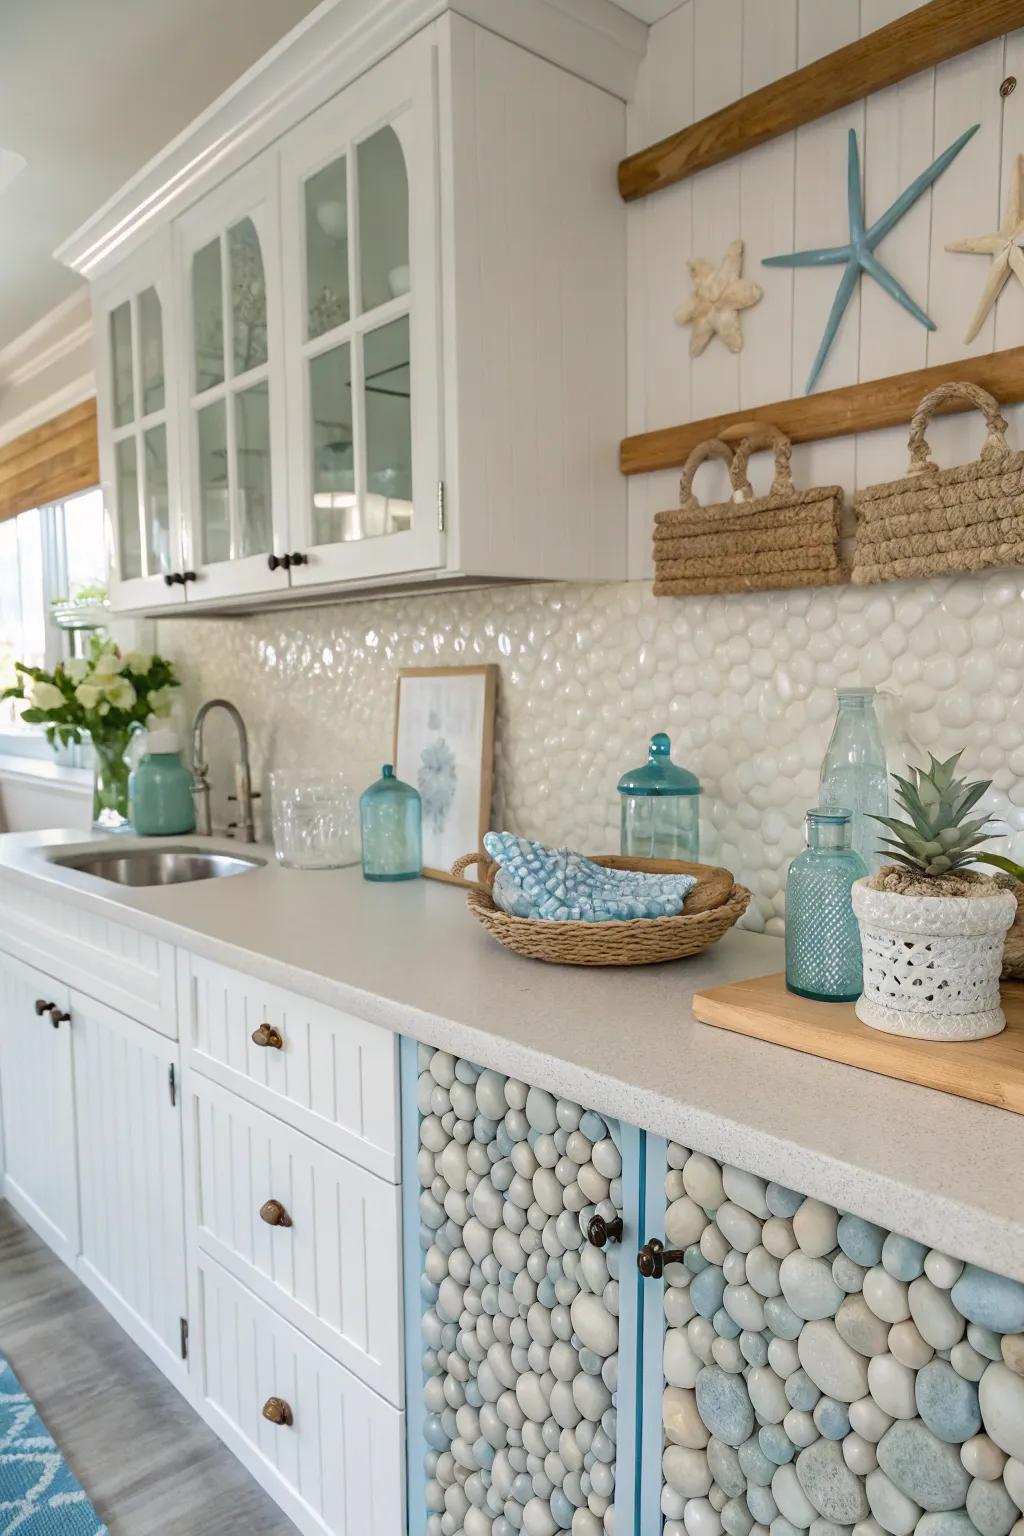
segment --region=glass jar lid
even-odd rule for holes
[[[673,763],[671,759],[671,743],[668,734],[660,732],[651,737],[647,763],[622,775],[618,783],[618,792],[626,795],[649,796],[690,796],[699,794],[701,790],[699,780],[692,772]]]

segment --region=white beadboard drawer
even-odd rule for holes
[[[326,1536],[399,1536],[404,1529],[404,1416],[281,1318],[203,1252],[196,1251],[199,1339],[193,1361],[198,1370],[197,1395],[205,1418],[303,1532]],[[275,1424],[262,1415],[264,1406],[273,1397],[287,1403],[292,1424]]]
[[[193,1162],[197,1241],[229,1271],[256,1291],[265,1301],[391,1402],[402,1402],[400,1190],[193,1071],[187,1079],[189,1158]],[[291,1225],[272,1225],[260,1217],[261,1208],[269,1199],[281,1205]]]
[[[68,985],[175,1040],[177,1036],[174,947],[99,913],[62,900],[32,886],[0,880],[0,945],[11,953],[54,976]]]
[[[191,1066],[394,1184],[399,1179],[398,1042],[392,1033],[348,1014],[251,978],[226,967],[180,952],[183,1037]],[[256,1044],[252,1037],[264,1024],[280,1038],[280,1047]]]

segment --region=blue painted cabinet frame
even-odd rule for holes
[[[635,1262],[637,1250],[650,1237],[664,1235],[666,1142],[620,1122],[617,1128],[622,1160],[622,1233],[619,1278],[619,1328],[615,1481],[615,1536],[654,1536],[661,1531],[662,1393],[662,1357],[664,1322],[661,1281],[641,1280]],[[417,1105],[417,1042],[403,1038],[401,1054],[404,1303],[407,1451],[406,1483],[407,1536],[426,1536],[425,1418],[422,1365],[422,1319],[426,1303],[421,1288],[422,1265],[417,1158],[421,1117]]]

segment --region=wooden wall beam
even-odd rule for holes
[[[1024,401],[1024,346],[1020,347],[869,381],[829,391],[711,417],[626,438],[620,447],[620,468],[626,476],[681,467],[697,442],[726,432],[735,437],[735,428],[745,423],[774,423],[795,442],[815,441],[908,423],[922,397],[942,383],[965,381],[984,387],[1003,404]],[[951,411],[970,409],[968,403],[953,402],[943,409]]]
[[[698,122],[624,159],[619,166],[619,189],[624,200],[631,201],[668,186],[706,168],[861,99],[870,94],[1024,25],[1023,0],[932,0],[874,32],[746,96]]]

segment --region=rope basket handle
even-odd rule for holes
[[[772,449],[774,456],[774,472],[770,491],[772,495],[792,493],[794,488],[791,473],[792,444],[788,437],[778,428],[770,424],[766,424],[740,441],[735,449],[730,475],[734,502],[754,500],[754,492],[747,475],[748,462],[751,454],[764,449]]]
[[[1000,412],[998,402],[987,390],[968,382],[952,382],[940,386],[926,395],[917,408],[911,421],[908,443],[910,450],[909,475],[917,475],[930,471],[937,471],[938,467],[929,457],[930,451],[924,435],[938,407],[952,399],[965,399],[984,414],[987,426],[986,440],[981,452],[981,459],[988,460],[1005,456],[1010,452],[1005,437],[1008,424]]]
[[[733,456],[733,450],[719,438],[709,438],[700,443],[692,450],[685,463],[680,482],[680,510],[700,510],[700,504],[693,492],[692,485],[695,473],[702,463],[713,458],[720,459],[731,467]]]
[[[489,885],[481,881],[475,881],[464,878],[465,872],[469,867],[475,864],[480,865],[485,872],[492,861],[486,852],[475,852],[456,859],[449,870],[452,877],[460,879],[467,885],[475,888],[488,896],[490,892]]]

